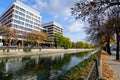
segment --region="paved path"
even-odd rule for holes
[[[120,62],[115,61],[115,55],[112,55],[107,57],[107,62],[113,70],[115,73],[115,80],[120,80]]]

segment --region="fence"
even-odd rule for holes
[[[98,59],[93,60],[95,61],[86,79],[87,80],[97,80],[99,78],[99,74],[98,70],[99,72],[98,67]]]
[[[86,79],[87,80],[102,80],[102,78],[100,78],[101,76],[102,75],[98,73],[100,73],[99,70],[100,67],[98,67],[102,64],[100,64],[101,56],[101,49],[99,48],[97,52],[98,52],[98,57],[93,61],[95,61]]]

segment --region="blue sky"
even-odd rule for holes
[[[25,4],[34,9],[40,12],[40,14],[42,17],[42,23],[45,23],[51,21],[55,21],[60,24],[61,24],[64,29],[64,36],[68,37],[72,40],[71,41],[77,42],[78,41],[85,41],[86,36],[84,31],[84,27],[87,27],[87,23],[84,22],[80,20],[74,20],[76,19],[72,16],[71,16],[70,12],[70,8],[74,6],[74,3],[80,1],[78,0],[19,0],[21,1]],[[15,0],[0,0],[0,15],[9,7],[10,7]]]

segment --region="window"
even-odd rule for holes
[[[27,20],[26,18],[26,22],[29,22],[28,18]]]
[[[26,15],[20,12],[19,13],[20,15],[24,17]]]
[[[19,7],[17,5],[16,8],[17,9],[19,10]]]
[[[25,20],[25,19],[19,16],[19,19],[23,21]]]
[[[17,15],[19,13],[16,9],[15,12]]]
[[[25,13],[25,10],[22,8],[20,8],[20,12],[21,11]]]
[[[22,25],[24,25],[24,22],[22,22]]]
[[[29,19],[31,19],[31,17],[27,15],[25,16]]]
[[[33,24],[33,21],[30,21],[31,24]]]
[[[21,24],[21,21],[15,20],[14,21],[15,23],[20,24]]]
[[[18,19],[18,16],[16,15],[13,16],[17,19]]]

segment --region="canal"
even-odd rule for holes
[[[79,52],[81,53],[76,53],[66,54],[62,53],[56,54],[50,54],[33,56],[29,56],[16,58],[12,58],[6,59],[7,58],[1,59],[0,60],[0,80],[53,80],[58,77],[59,77],[65,73],[73,67],[85,59],[89,57],[92,53],[93,52]]]

